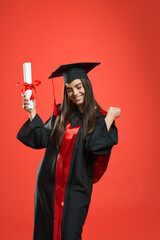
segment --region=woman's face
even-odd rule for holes
[[[76,79],[70,83],[66,83],[66,89],[68,97],[73,103],[77,105],[80,110],[81,110],[84,102],[85,94],[85,90],[82,83],[80,79]]]

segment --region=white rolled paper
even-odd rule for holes
[[[29,84],[33,83],[32,82],[32,78],[31,67],[31,63],[27,62],[23,64],[24,81],[25,82]],[[28,90],[25,92],[26,98],[30,99],[30,98],[32,94],[32,90]],[[30,104],[28,108],[26,109],[33,109],[33,100],[29,100],[30,102]]]

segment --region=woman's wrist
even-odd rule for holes
[[[31,110],[33,111],[29,113],[30,121],[32,121],[36,114],[36,110]]]
[[[115,120],[115,116],[113,114],[109,112],[108,114],[107,112],[106,118],[110,120],[110,121],[114,121]]]
[[[109,131],[112,124],[114,120],[114,116],[111,114],[107,114],[105,118],[105,120],[107,127],[108,131]]]

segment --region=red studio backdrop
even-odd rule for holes
[[[122,108],[121,117],[115,121],[119,132],[119,144],[113,148],[107,171],[99,183],[94,185],[90,208],[83,231],[83,240],[160,240],[160,177],[159,130],[160,115],[159,111],[160,79],[160,33],[159,29],[160,23],[159,14],[160,10],[159,1],[152,0],[113,0],[83,0],[79,1],[71,0],[65,1],[45,0],[1,0],[0,5],[1,35],[0,39],[1,55],[0,63],[1,73],[1,136],[0,183],[1,187],[0,206],[1,217],[0,224],[0,240],[27,240],[32,239],[33,229],[34,193],[37,169],[45,150],[34,150],[26,147],[16,139],[17,132],[29,116],[22,108],[20,87],[16,87],[16,83],[23,80],[23,70],[22,66],[24,62],[32,62],[32,77],[39,80],[43,83],[37,89],[36,101],[38,113],[45,122],[50,117],[53,106],[51,81],[47,79],[51,72],[61,65],[75,62],[100,61],[101,65],[95,68],[89,75],[93,88],[95,97],[104,110],[111,106],[116,106]],[[62,78],[55,79],[55,88],[57,103],[62,101]]]

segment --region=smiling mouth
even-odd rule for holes
[[[82,98],[82,95],[79,96],[72,99],[77,102],[78,101]]]

